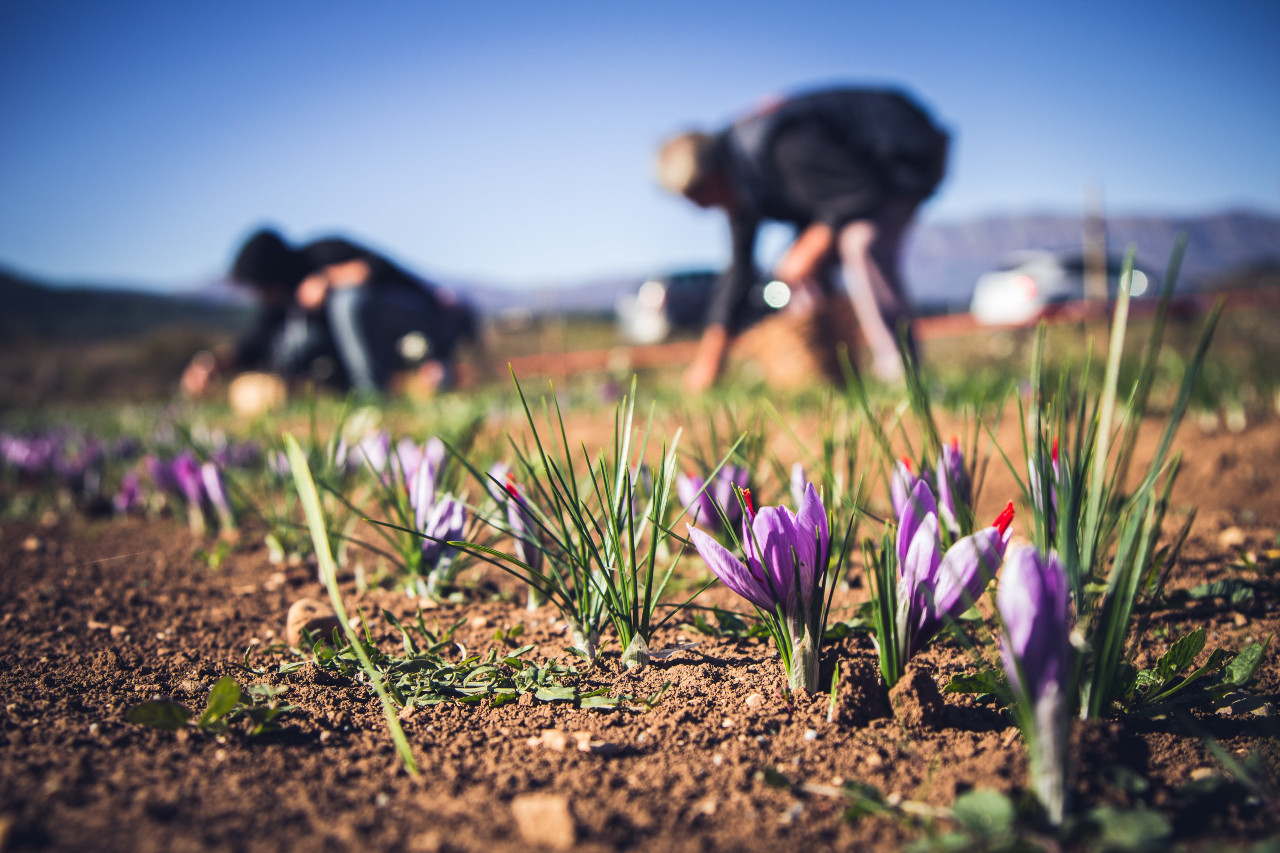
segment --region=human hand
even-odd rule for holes
[[[201,396],[207,391],[210,382],[217,370],[217,360],[210,351],[201,351],[195,355],[184,370],[181,380],[181,387],[184,393],[195,398]]]
[[[298,287],[295,296],[297,303],[304,309],[308,311],[318,310],[324,303],[330,284],[329,277],[322,271],[305,278]]]
[[[822,223],[815,223],[804,230],[787,251],[775,268],[774,273],[777,278],[793,286],[813,279],[833,247],[834,239],[830,227]]]

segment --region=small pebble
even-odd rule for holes
[[[803,736],[805,740],[810,742],[815,741],[818,737],[818,732],[813,729],[806,729]]]
[[[760,708],[764,701],[763,695],[759,693],[752,693],[745,698],[745,703],[748,708],[754,710]]]

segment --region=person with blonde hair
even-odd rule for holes
[[[905,234],[921,203],[936,191],[945,171],[948,137],[919,105],[899,91],[875,89],[835,89],[777,99],[718,133],[684,132],[665,141],[658,152],[657,175],[660,185],[704,208],[716,207],[726,212],[731,232],[731,262],[716,284],[699,350],[684,379],[690,391],[707,390],[717,379],[733,334],[732,317],[755,279],[755,241],[760,224],[768,219],[795,225],[798,235],[773,273],[792,287],[797,303],[812,305],[831,289],[830,274],[838,265],[844,288],[835,298],[848,298],[871,353],[873,374],[886,382],[900,379],[902,369],[896,346],[897,329],[905,327],[910,347],[910,311],[902,285],[900,256]]]

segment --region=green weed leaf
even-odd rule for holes
[[[1240,687],[1247,683],[1253,676],[1262,660],[1265,646],[1259,643],[1252,643],[1244,648],[1225,668],[1225,680],[1233,686]]]
[[[974,833],[988,837],[1007,833],[1012,829],[1016,815],[1013,803],[1003,794],[991,789],[976,789],[965,793],[956,799],[952,811],[956,820]]]
[[[192,711],[180,703],[169,700],[152,700],[129,708],[124,716],[128,721],[168,731],[175,731],[185,726],[192,715]]]
[[[1008,686],[1004,677],[997,669],[987,669],[975,673],[961,674],[953,676],[944,689],[944,692],[972,694],[987,694],[1000,695],[1008,691]]]
[[[215,683],[208,696],[206,707],[197,722],[197,727],[204,728],[217,722],[231,712],[241,700],[241,690],[235,679],[229,676],[224,676]]]
[[[1156,670],[1161,680],[1166,681],[1182,672],[1192,665],[1196,656],[1204,649],[1206,637],[1206,632],[1203,626],[1177,640],[1170,649],[1157,662]]]

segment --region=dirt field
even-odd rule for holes
[[[823,647],[822,684],[838,659],[842,674],[833,722],[828,721],[828,697],[784,697],[782,674],[768,640],[709,638],[684,623],[661,631],[656,647],[680,647],[638,674],[621,672],[617,645],[608,643],[585,683],[640,698],[671,685],[652,710],[581,710],[572,703],[443,704],[402,716],[422,773],[416,780],[401,770],[377,700],[367,687],[307,665],[284,676],[275,672],[288,653],[257,656],[267,673],[257,678],[235,668],[250,644],[268,645],[283,635],[287,608],[298,598],[325,598],[313,566],[274,567],[252,528],[216,570],[199,550],[210,547],[176,524],[70,517],[6,523],[0,531],[0,651],[6,664],[0,674],[0,850],[29,850],[660,850],[893,849],[951,826],[948,820],[882,815],[847,821],[839,786],[853,780],[914,803],[945,807],[970,788],[990,788],[1022,797],[1027,782],[1022,742],[1014,725],[990,705],[928,689],[973,666],[954,641],[938,642],[919,659],[923,690],[907,691],[896,718],[879,677],[870,637],[860,632]],[[1273,419],[1237,434],[1185,424],[1179,440],[1187,455],[1174,504],[1200,506],[1200,516],[1171,585],[1175,591],[1227,577],[1248,581],[1255,595],[1243,603],[1174,601],[1155,615],[1138,663],[1150,664],[1182,631],[1205,624],[1209,649],[1263,640],[1277,630],[1277,530],[1280,525],[1280,424]],[[1277,809],[1235,783],[1207,784],[1227,774],[1201,741],[1168,720],[1128,720],[1077,729],[1072,808],[1145,805],[1166,816],[1177,840],[1199,849],[1246,846],[1277,832]],[[128,707],[162,694],[200,709],[211,685],[223,675],[283,687],[295,710],[280,732],[257,737],[154,730],[123,719]],[[475,652],[496,644],[495,631],[522,624],[534,658],[568,661],[566,628],[550,607],[530,614],[511,596],[429,610],[428,623],[462,622],[453,639]],[[1237,758],[1261,748],[1275,777],[1277,751],[1265,718],[1201,714],[1197,722]],[[384,607],[406,620],[417,607],[390,590],[358,592],[346,578],[347,608],[366,614],[375,637],[394,647],[400,640],[378,613]],[[984,518],[1007,499],[1012,480],[993,463],[978,515]],[[1252,690],[1274,702],[1280,692],[1280,669],[1273,644]],[[858,581],[837,593],[832,620],[844,619],[866,591]],[[768,784],[766,769],[814,787],[802,792]],[[717,586],[702,601],[740,609],[727,591]],[[507,577],[485,575],[481,589],[514,591]],[[1257,560],[1256,572],[1241,567],[1241,551]]]

